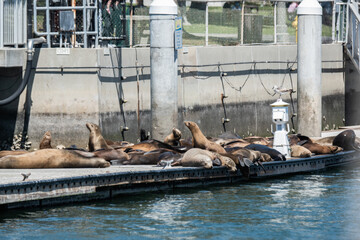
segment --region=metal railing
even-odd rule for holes
[[[360,72],[359,58],[360,52],[359,54],[360,48],[359,50],[360,42],[360,20],[359,7],[358,3],[350,2],[352,3],[348,3],[348,9],[347,22],[348,24],[346,38],[346,49],[349,56],[353,62],[358,71]]]
[[[0,0],[0,48],[3,48],[5,46],[13,46],[17,47],[20,45],[25,45],[27,40],[27,9],[26,0]]]
[[[77,29],[70,34],[78,35],[82,36],[81,41],[79,42],[73,42],[73,45],[77,45],[85,47],[88,47],[88,36],[94,36],[95,40],[95,48],[98,44],[98,25],[94,23],[94,31],[88,30],[88,25],[91,24],[90,21],[95,23],[98,18],[98,1],[94,1],[92,4],[89,0],[82,0],[82,6],[50,6],[50,0],[45,0],[45,6],[38,6],[38,3],[44,3],[37,0],[33,0],[33,15],[34,33],[38,36],[46,36],[47,42],[48,47],[60,45],[60,32],[59,28],[58,17],[59,11],[73,11],[76,17],[76,11],[82,11],[82,21],[80,25],[75,28]],[[43,27],[44,31],[39,30],[38,25],[38,19],[40,15],[44,18],[42,22],[45,26]],[[52,41],[53,36],[59,37],[58,41]],[[37,13],[41,11],[45,13],[42,15]],[[92,13],[94,13],[94,17],[92,17]]]

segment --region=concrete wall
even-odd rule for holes
[[[1,116],[0,129],[8,129],[15,134],[27,131],[33,148],[37,148],[40,139],[45,131],[51,131],[53,138],[53,145],[62,144],[67,146],[74,144],[86,148],[89,134],[85,126],[86,121],[99,124],[106,139],[137,141],[139,129],[150,130],[150,53],[149,48],[125,49],[70,49],[70,54],[61,54],[55,49],[37,49],[33,66],[33,74],[28,87],[17,101],[11,105],[0,108],[6,114]],[[220,96],[224,91],[227,96],[225,103],[227,116],[231,121],[225,125],[227,131],[236,132],[241,135],[270,135],[271,111],[269,104],[277,99],[272,89],[274,85],[296,89],[296,45],[272,45],[266,46],[198,47],[189,47],[179,51],[179,80],[178,85],[179,121],[173,125],[183,131],[185,137],[190,137],[190,132],[184,127],[183,120],[196,121],[206,135],[217,136],[224,131],[221,120],[224,116],[224,110],[222,106]],[[344,111],[344,80],[342,47],[339,43],[334,45],[323,45],[323,69],[322,73],[323,95],[323,128],[343,125]],[[13,90],[4,90],[13,80],[0,81],[0,96]],[[221,71],[228,73],[222,83],[219,76]],[[121,129],[126,126],[130,128],[122,136]],[[0,69],[1,80],[6,73],[5,69]],[[284,100],[290,103],[289,95],[284,95]],[[296,110],[296,94],[293,94],[294,106]],[[1,140],[6,140],[5,136],[0,136]],[[22,71],[18,69],[17,75]],[[127,102],[122,104],[124,98]]]

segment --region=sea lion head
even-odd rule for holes
[[[224,164],[230,172],[236,172],[237,170],[235,162],[230,158],[228,157],[223,157],[224,161]]]
[[[272,159],[270,155],[266,153],[261,153],[261,158],[260,158],[262,162],[268,162],[272,161]]]
[[[173,128],[172,131],[173,135],[175,140],[180,140],[182,134],[180,130],[176,128]]]
[[[186,126],[190,129],[196,126],[197,124],[195,122],[189,121],[184,121],[185,126]]]
[[[45,149],[52,148],[51,143],[51,134],[48,130],[47,132],[45,132],[39,145],[39,149]]]
[[[99,126],[93,123],[86,123],[86,126],[90,132],[100,132],[100,130]]]

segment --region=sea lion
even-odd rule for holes
[[[0,151],[0,158],[5,156],[12,155],[19,155],[27,153],[29,153],[29,151],[23,150],[4,150]]]
[[[127,141],[114,141],[106,139],[105,138],[106,143],[111,147],[115,149],[119,148],[130,147],[134,145],[134,144]]]
[[[146,152],[159,149],[162,148],[171,150],[182,153],[186,151],[187,150],[183,147],[180,147],[172,146],[163,142],[153,139],[149,140],[148,140],[135,144],[132,146],[124,148],[122,149],[125,149],[125,152],[130,152],[136,150],[141,150],[145,152]]]
[[[269,154],[274,161],[286,161],[286,157],[278,151],[274,149],[264,145],[258,144],[251,144],[245,147],[245,148],[253,150],[260,151],[260,152]]]
[[[165,138],[164,143],[168,144],[172,146],[179,146],[180,144],[181,135],[182,135],[180,130],[176,128],[173,128],[172,131],[172,133]]]
[[[39,149],[50,149],[52,148],[51,143],[51,134],[48,130],[47,132],[45,132],[41,140],[39,145]]]
[[[291,157],[298,157],[303,158],[310,157],[312,154],[312,152],[306,148],[302,146],[298,145],[292,145],[290,146],[291,150]]]
[[[146,133],[147,132],[143,129],[141,129],[140,132],[140,142],[142,142],[150,139],[150,135]]]
[[[231,139],[231,140],[225,143],[223,147],[226,148],[231,148],[238,147],[242,148],[248,145],[250,145],[250,143],[242,139]]]
[[[75,150],[46,149],[45,149],[19,155],[7,156],[0,158],[0,168],[18,169],[37,168],[96,168],[100,167],[102,168],[110,166],[110,163],[101,158],[94,157],[93,153],[77,151]]]
[[[192,134],[193,138],[193,147],[207,150],[219,153],[226,153],[225,149],[220,145],[216,143],[209,141],[203,134],[198,126],[195,122],[188,121],[184,121],[185,125],[188,127]]]
[[[312,153],[317,154],[328,154],[335,153],[339,152],[343,150],[341,147],[335,146],[323,145],[315,142],[314,143],[312,139],[307,136],[306,136],[299,134],[295,135],[297,136],[292,136],[291,139],[291,145],[297,144],[306,148]]]
[[[128,153],[129,159],[121,159],[114,161],[110,161],[114,164],[123,165],[154,165],[158,164],[161,160],[170,158],[169,157],[170,153],[171,154],[174,160],[181,157],[182,156],[178,153],[174,151],[168,149],[163,148],[157,149],[145,152],[141,151],[136,151],[130,152]],[[165,155],[165,153],[168,153],[169,155]]]
[[[105,140],[101,133],[99,126],[93,123],[86,123],[86,126],[90,132],[89,139],[88,147],[90,152],[92,152],[99,149],[114,149],[108,145]]]
[[[335,137],[333,140],[332,144],[335,146],[337,146],[342,148],[345,150],[356,150],[360,151],[359,145],[356,141],[356,136],[355,132],[351,129],[349,129],[344,131],[343,131],[336,136]]]
[[[130,159],[127,153],[119,149],[100,149],[102,150],[97,150],[93,152],[94,154],[94,156],[105,159],[107,161],[116,160],[127,161]]]
[[[273,161],[270,155],[266,153],[261,153],[261,161],[264,162],[269,162]]]
[[[250,149],[244,148],[240,148],[230,153],[233,155],[240,156],[244,157],[242,158],[247,158],[251,160],[252,162],[257,160],[261,158],[261,152],[252,150]]]
[[[323,145],[327,145],[331,146],[333,145],[333,141],[335,137],[336,136],[329,136],[331,137],[315,138],[311,138],[311,141],[315,143],[317,143]]]
[[[219,159],[221,163],[221,166],[223,166],[227,167],[230,172],[234,172],[237,171],[236,165],[234,160],[231,157],[222,155],[217,153],[214,153],[217,159]],[[214,160],[213,161],[214,163]]]
[[[259,144],[269,146],[269,145],[271,142],[268,138],[257,136],[251,136],[243,138],[245,141],[250,143],[251,144]]]
[[[215,156],[212,152],[198,148],[192,148],[186,152],[181,160],[172,164],[172,166],[175,166],[180,165],[186,167],[203,167],[209,169],[213,167],[213,161],[215,158]]]
[[[315,143],[310,140],[303,143],[300,143],[300,146],[302,146],[306,148],[312,152],[310,153],[313,153],[317,155],[320,154],[328,154],[335,153],[339,152],[343,150],[341,147],[335,146],[322,145],[317,143]]]

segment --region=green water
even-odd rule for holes
[[[110,200],[66,206],[27,210],[3,211],[0,215],[0,239],[360,239],[360,167],[330,170],[311,174],[293,176],[280,179],[270,179],[265,181],[218,186],[214,187],[186,189],[164,192],[140,194],[134,196],[120,197]]]

